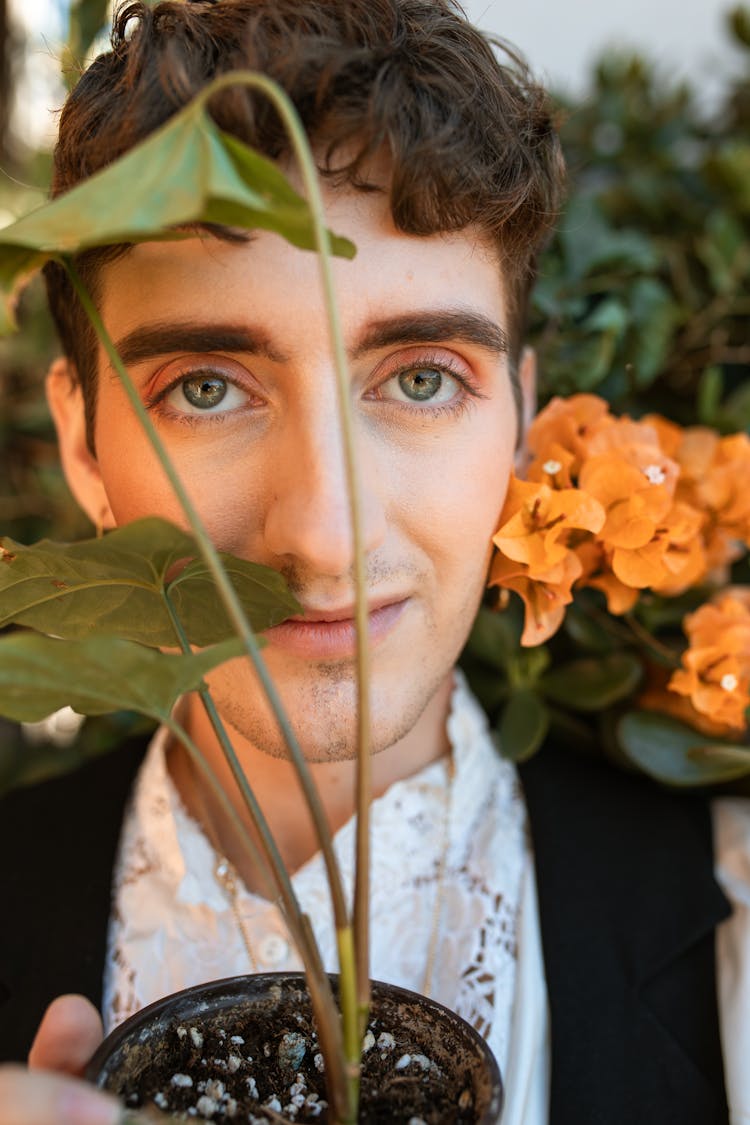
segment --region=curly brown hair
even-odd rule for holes
[[[336,183],[372,191],[365,174],[370,159],[386,151],[390,169],[390,205],[395,226],[408,234],[427,235],[479,225],[499,249],[509,305],[508,329],[512,367],[519,354],[536,256],[557,217],[565,173],[550,105],[545,91],[532,81],[524,63],[505,42],[490,39],[470,25],[454,0],[202,0],[188,3],[165,0],[152,8],[140,2],[128,3],[115,15],[111,51],[99,56],[83,75],[62,109],[51,194],[65,192],[136,145],[188,102],[212,77],[237,68],[257,69],[275,79],[291,96],[318,155],[321,173]],[[73,363],[84,392],[91,436],[96,397],[96,340],[62,267],[51,262],[46,269],[49,299],[64,350]],[[288,155],[288,141],[276,112],[264,98],[242,87],[222,90],[210,103],[210,112],[220,127],[276,160]],[[123,247],[93,250],[79,257],[79,270],[96,296],[98,265]]]

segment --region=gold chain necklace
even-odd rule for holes
[[[445,878],[450,839],[453,787],[455,776],[455,764],[451,751],[446,762],[446,798],[442,837],[436,882],[436,891],[430,929],[430,933],[421,992],[425,997],[430,995],[440,936],[440,926],[444,902]],[[195,791],[197,795],[202,821],[214,852],[215,860],[213,870],[214,877],[225,894],[248,958],[252,973],[257,972],[257,960],[243,920],[239,904],[240,879],[235,868],[220,850],[216,833],[204,801],[201,790],[198,786]]]

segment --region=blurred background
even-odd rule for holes
[[[699,0],[687,10],[682,0],[575,0],[575,5],[556,5],[547,0],[466,0],[468,15],[480,26],[517,44],[554,94],[570,171],[570,197],[556,236],[541,260],[530,322],[530,339],[539,352],[543,399],[582,390],[604,394],[618,410],[636,415],[656,410],[679,421],[712,425],[725,432],[750,429],[750,18],[750,8],[730,8],[721,0]],[[0,0],[0,227],[42,201],[48,179],[57,108],[85,57],[107,45],[107,0]],[[40,284],[33,282],[22,297],[19,333],[0,341],[0,534],[28,543],[47,536],[65,541],[94,533],[70,499],[58,467],[54,438],[43,399],[42,380],[56,348]],[[56,750],[30,756],[16,732],[0,722],[0,789],[67,766]],[[94,753],[121,739],[120,725],[139,722],[129,715],[88,723],[75,755]]]

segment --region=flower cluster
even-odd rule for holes
[[[730,567],[750,544],[750,440],[745,433],[723,437],[705,426],[683,428],[657,415],[636,420],[612,415],[605,400],[582,394],[566,399],[555,398],[537,417],[528,434],[529,461],[524,480],[512,478],[494,542],[497,549],[491,566],[490,584],[519,593],[525,604],[524,645],[538,645],[556,633],[577,590],[589,587],[602,591],[611,615],[631,614],[644,592],[672,598],[698,586],[722,587],[728,580]],[[668,688],[686,697],[697,712],[730,728],[745,729],[745,712],[750,701],[750,592],[734,589],[685,618],[689,646]]]

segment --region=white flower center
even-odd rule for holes
[[[720,685],[723,690],[730,693],[735,691],[738,686],[738,681],[737,676],[731,673],[727,673],[721,677]]]
[[[551,475],[554,475],[562,469],[562,464],[556,460],[548,460],[543,465],[544,472]]]
[[[662,484],[666,479],[666,474],[662,467],[656,464],[653,464],[648,466],[642,471],[651,484]]]

